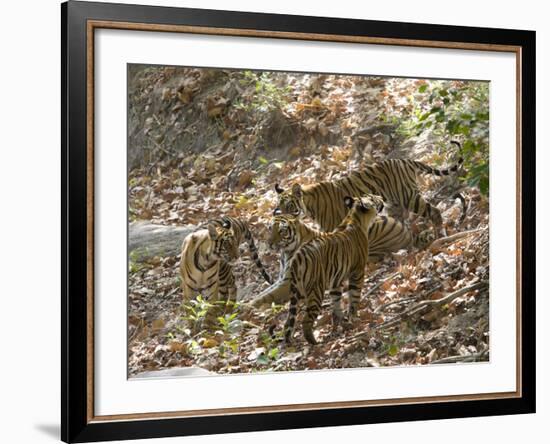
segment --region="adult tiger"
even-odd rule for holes
[[[209,221],[205,228],[201,228],[185,238],[183,242],[180,265],[180,273],[182,280],[182,289],[185,300],[189,300],[200,293],[205,299],[211,302],[226,301],[236,302],[236,288],[234,275],[230,263],[238,257],[238,248],[241,243],[246,240],[255,263],[265,280],[271,284],[272,280],[261,263],[254,241],[247,224],[239,219],[225,216],[220,219]]]
[[[368,262],[378,262],[389,253],[413,247],[418,248],[425,248],[434,238],[432,230],[426,230],[416,235],[401,222],[391,217],[383,216],[377,216],[368,231]],[[270,229],[269,245],[273,249],[281,252],[280,261],[279,278],[281,278],[290,259],[301,245],[315,238],[329,235],[312,227],[295,216],[282,214],[281,209],[275,209]]]
[[[456,164],[446,169],[437,169],[418,161],[407,159],[395,159],[385,160],[368,166],[361,171],[355,171],[342,178],[330,181],[325,181],[310,185],[293,184],[290,190],[284,190],[276,183],[275,189],[279,196],[278,206],[284,214],[298,215],[303,212],[317,222],[323,231],[331,231],[337,227],[346,215],[346,209],[340,204],[346,195],[358,197],[370,194],[376,194],[382,196],[385,201],[403,209],[411,211],[423,217],[431,219],[436,227],[441,227],[442,219],[440,211],[425,200],[419,192],[416,175],[420,173],[431,174],[439,176],[446,175],[458,170],[464,159],[460,158]],[[452,144],[461,145],[457,142],[452,140]]]
[[[360,298],[360,291],[363,283],[368,254],[368,229],[383,206],[382,200],[376,196],[356,198],[346,196],[344,200],[349,212],[336,230],[311,240],[300,247],[291,258],[282,278],[252,301],[252,305],[258,307],[267,303],[285,301],[290,294],[290,305],[284,333],[285,342],[290,343],[293,335],[298,302],[301,299],[305,300],[306,311],[303,321],[303,331],[305,339],[312,344],[317,343],[313,334],[313,327],[320,310],[324,293],[327,289],[340,289],[346,279],[349,283],[349,318],[355,316]],[[333,317],[335,324],[344,317],[339,300],[333,302]]]

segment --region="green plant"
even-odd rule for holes
[[[202,353],[202,348],[199,344],[197,340],[193,338],[192,338],[187,341],[186,342],[187,347],[190,354],[195,355]]]
[[[235,312],[218,317],[217,319],[221,328],[222,333],[227,334],[233,334],[241,331],[243,324],[241,320],[236,318],[238,314],[235,310]]]
[[[239,319],[237,317],[239,313],[239,303],[230,301],[226,302],[226,313],[222,316],[218,317],[217,320],[221,329],[216,333],[221,333],[223,340],[218,347],[219,355],[226,358],[229,354],[237,354],[239,350],[239,344],[241,339],[240,334],[243,327],[243,322]]]
[[[420,86],[415,97],[410,98],[416,105],[410,117],[402,121],[398,131],[405,137],[417,136],[428,130],[443,139],[441,149],[444,155],[451,154],[449,140],[462,140],[462,153],[466,174],[462,179],[470,186],[477,186],[483,194],[488,195],[489,191],[489,86],[488,82],[440,81],[431,81]]]
[[[284,304],[277,304],[274,302],[273,301],[270,307],[270,315],[273,316],[277,315],[283,311],[284,311],[286,307],[285,306]]]
[[[139,261],[140,259],[146,251],[145,249],[134,249],[136,250],[132,250],[129,254],[129,271],[131,274],[136,273],[145,268],[145,265]]]
[[[220,356],[225,357],[226,357],[230,354],[238,354],[239,348],[239,338],[237,337],[233,337],[228,339],[224,339],[222,343],[219,345],[218,349]]]
[[[240,82],[243,86],[253,85],[255,89],[255,93],[252,97],[248,104],[241,102],[236,102],[235,107],[247,111],[254,111],[267,112],[276,109],[281,109],[285,107],[288,101],[288,93],[292,90],[290,86],[282,87],[277,86],[273,80],[273,74],[269,72],[262,72],[244,71],[243,76]]]
[[[196,298],[191,300],[186,304],[182,304],[182,306],[184,313],[181,318],[191,323],[193,327],[201,326],[203,321],[206,319],[208,313],[222,304],[226,304],[222,301],[220,301],[213,303],[211,303],[206,300],[199,294]]]
[[[283,330],[279,329],[272,333],[268,332],[261,332],[259,336],[259,341],[266,351],[258,357],[257,362],[260,365],[268,365],[280,358],[281,351],[279,346],[283,338]],[[270,318],[275,316],[285,308],[281,305],[277,305],[273,303],[271,307],[271,312],[269,316]]]

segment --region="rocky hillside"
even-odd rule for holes
[[[439,81],[369,77],[277,73],[133,65],[129,68],[129,233],[138,236],[130,251],[129,298],[129,362],[131,374],[170,367],[195,366],[220,373],[453,362],[489,359],[488,291],[484,283],[488,278],[488,86],[481,82]],[[281,327],[287,310],[278,306],[245,315],[237,308],[220,320],[217,331],[195,331],[195,318],[208,308],[205,300],[182,306],[177,251],[185,233],[212,218],[226,214],[248,219],[263,261],[273,277],[278,274],[278,256],[267,247],[268,226],[276,201],[274,184],[310,183],[335,178],[371,162],[388,158],[414,158],[438,167],[452,163],[460,156],[449,140],[461,140],[465,167],[459,175],[444,179],[427,176],[420,179],[424,195],[442,210],[447,238],[425,251],[399,252],[368,269],[360,310],[360,321],[340,336],[331,337],[329,307],[320,316],[316,329],[321,344],[311,349],[297,336],[294,349],[281,350],[267,330],[274,323]],[[235,266],[240,301],[246,301],[264,288],[243,245],[243,254]],[[144,226],[153,227],[167,245],[142,234]],[[407,222],[415,232],[426,228],[425,221],[411,217]],[[466,205],[454,196],[460,191]]]

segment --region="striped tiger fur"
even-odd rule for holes
[[[368,262],[377,262],[381,260],[389,253],[413,247],[421,249],[426,247],[434,238],[432,230],[426,230],[416,235],[401,222],[391,217],[383,216],[377,216],[369,228],[368,237]],[[328,233],[313,228],[295,216],[282,214],[280,209],[276,209],[271,223],[269,244],[272,249],[282,252],[280,258],[279,278],[281,278],[290,259],[301,245],[313,239],[328,235]]]
[[[306,308],[302,327],[305,339],[312,344],[316,343],[313,331],[314,323],[320,311],[324,292],[328,289],[340,289],[348,279],[349,297],[349,314],[350,318],[356,314],[368,256],[368,229],[383,205],[382,200],[376,196],[357,198],[346,196],[344,200],[348,209],[348,214],[336,230],[303,244],[293,255],[280,280],[259,295],[251,304],[256,307],[272,302],[285,301],[290,294],[289,312],[284,331],[285,342],[290,343],[293,335],[298,302],[304,299]],[[343,317],[340,300],[333,300],[333,320],[335,327]]]
[[[238,247],[245,239],[251,252],[254,261],[266,281],[271,284],[272,280],[266,271],[258,256],[257,249],[247,224],[239,219],[225,216],[220,219],[213,220],[184,239],[182,246],[180,266],[180,273],[182,280],[182,287],[185,300],[189,300],[200,293],[205,299],[212,302],[223,301],[236,302],[236,288],[234,275],[230,263],[238,257],[239,252]]]
[[[312,218],[320,227],[324,231],[332,231],[337,227],[346,215],[346,209],[340,204],[346,195],[358,197],[370,194],[376,194],[382,196],[386,202],[394,205],[399,208],[414,212],[420,216],[431,219],[436,227],[440,227],[442,223],[441,213],[436,207],[429,204],[421,195],[418,189],[417,174],[422,173],[442,176],[457,171],[463,161],[461,157],[456,164],[446,169],[436,169],[421,162],[408,159],[391,159],[369,165],[361,171],[355,171],[340,179],[329,181],[325,181],[310,185],[293,184],[290,190],[284,190],[277,183],[274,188],[278,194],[278,207],[286,214],[298,215],[303,213]],[[461,146],[458,142],[452,141],[455,145]]]

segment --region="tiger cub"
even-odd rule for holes
[[[303,321],[303,331],[305,339],[312,344],[317,344],[313,332],[314,323],[320,311],[325,289],[341,289],[346,279],[349,283],[349,318],[354,317],[357,311],[368,255],[368,229],[383,206],[382,200],[376,196],[354,198],[347,196],[344,200],[349,212],[335,231],[316,238],[304,244],[293,255],[280,280],[263,292],[251,304],[258,307],[264,304],[286,300],[290,293],[290,304],[288,317],[284,329],[284,338],[286,343],[290,343],[293,335],[298,302],[301,299],[305,301],[306,310]],[[334,318],[343,318],[339,300],[332,308]]]
[[[426,247],[434,238],[432,230],[426,230],[416,235],[401,222],[391,217],[377,216],[369,229],[368,239],[369,245],[368,262],[378,262],[389,253],[412,247],[421,249]],[[314,229],[295,216],[282,214],[281,209],[275,209],[270,231],[269,245],[272,249],[281,251],[279,278],[281,278],[287,264],[294,253],[301,245],[315,238],[326,236],[328,233]]]
[[[230,263],[236,259],[239,253],[238,248],[241,243],[246,240],[255,263],[265,280],[271,284],[272,280],[266,271],[258,256],[257,249],[247,224],[243,221],[232,217],[225,216],[220,219],[210,221],[204,228],[198,230],[184,239],[182,246],[180,269],[184,299],[188,301],[198,294],[202,295],[205,299],[211,302],[225,301],[236,302],[236,288],[234,275]]]
[[[302,213],[312,218],[320,227],[324,231],[333,231],[346,216],[346,211],[341,204],[345,196],[351,196],[358,197],[370,194],[376,194],[382,196],[384,200],[398,208],[414,212],[420,216],[430,219],[438,229],[442,223],[441,213],[437,208],[429,204],[420,194],[417,182],[417,174],[421,173],[442,176],[457,171],[464,159],[460,158],[456,165],[446,169],[436,169],[421,162],[408,159],[391,159],[371,164],[361,171],[355,171],[342,178],[330,181],[325,181],[310,185],[293,184],[290,190],[285,190],[276,184],[275,189],[278,194],[278,206],[284,214],[298,215]],[[458,142],[452,141],[453,144],[460,146]]]

